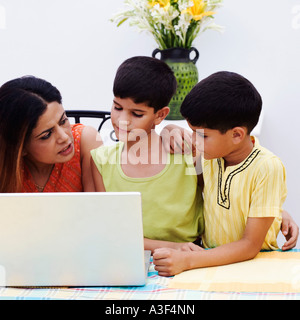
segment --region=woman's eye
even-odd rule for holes
[[[68,122],[69,119],[67,117],[61,120],[61,125],[67,124],[65,123]]]
[[[39,139],[44,140],[46,140],[50,138],[52,133],[52,131],[50,131]]]

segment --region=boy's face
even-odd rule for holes
[[[195,145],[198,152],[202,154],[205,159],[208,160],[219,158],[224,158],[230,154],[234,150],[234,145],[232,139],[232,133],[230,129],[223,135],[219,130],[209,129],[201,127],[196,127],[189,124],[190,127],[193,131],[193,141]]]
[[[131,98],[122,99],[118,97],[114,97],[113,103],[111,111],[111,121],[117,137],[120,141],[135,141],[136,136],[141,136],[150,134],[152,129],[154,129],[156,125],[160,123],[158,112],[154,114],[154,108],[150,107],[143,103],[136,104]]]

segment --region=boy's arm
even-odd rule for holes
[[[90,163],[92,174],[93,179],[95,187],[95,191],[98,192],[104,192],[106,191],[105,188],[102,176],[99,171],[94,162],[93,158],[91,157]]]
[[[183,271],[198,268],[224,265],[253,259],[260,251],[267,233],[274,219],[272,216],[267,218],[248,218],[244,234],[241,240],[223,245],[216,248],[199,252],[186,252],[178,251],[167,248],[163,248],[155,250],[153,256],[153,261],[155,265],[155,268],[161,276],[171,276],[179,273]]]
[[[202,171],[201,155],[196,153],[196,149],[193,143],[192,132],[179,126],[171,124],[164,127],[160,134],[164,147],[166,151],[172,154],[188,154],[192,153],[194,160],[194,165],[197,173],[198,185],[202,190],[204,185]]]
[[[188,251],[196,251],[205,250],[191,242],[183,243],[179,243],[167,241],[148,239],[150,238],[144,238],[144,249],[147,250],[151,250],[152,254],[156,249],[161,248],[170,248],[175,250]]]

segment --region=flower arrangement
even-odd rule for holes
[[[215,10],[221,6],[223,0],[125,0],[124,3],[128,9],[117,14],[111,19],[118,26],[122,25],[125,21],[130,20],[130,25],[135,26],[141,31],[146,31],[153,35],[156,42],[161,50],[171,48],[180,47],[189,49],[198,34],[208,29],[214,29],[222,32],[222,28],[211,21],[214,19]]]

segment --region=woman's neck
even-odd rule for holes
[[[47,183],[54,167],[54,164],[48,164],[36,163],[25,157],[24,161],[31,175],[33,182],[39,191],[43,191],[43,189]]]

